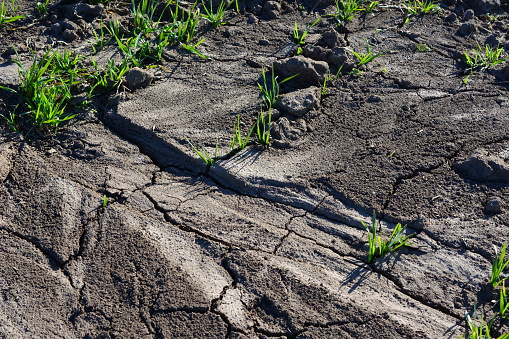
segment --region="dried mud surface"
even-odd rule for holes
[[[94,100],[94,110],[82,112],[55,135],[23,137],[2,121],[0,138],[0,338],[457,338],[466,332],[464,316],[476,304],[488,319],[495,313],[497,295],[488,285],[494,249],[509,241],[509,67],[506,62],[472,76],[466,84],[462,54],[486,43],[509,48],[507,5],[496,1],[443,1],[440,13],[413,16],[404,26],[401,2],[382,1],[372,14],[360,14],[341,28],[329,14],[336,12],[333,1],[240,1],[241,13],[228,12],[226,25],[213,29],[202,20],[197,39],[207,39],[199,46],[209,61],[170,47],[157,67],[147,70],[155,76],[150,86],[131,91],[126,88]],[[23,60],[31,60],[31,52],[64,47],[90,57],[92,29],[100,21],[116,17],[128,22],[130,4],[113,1],[95,14],[76,15],[77,3],[72,0],[53,4],[45,17],[35,11],[31,2],[20,2],[20,11],[33,16],[0,28],[0,85],[15,87],[18,83],[17,67],[12,61],[15,49]],[[240,113],[246,129],[255,119],[262,104],[257,83],[263,67],[275,66],[281,79],[291,73],[300,75],[285,84],[277,108],[280,115],[272,125],[272,145],[267,149],[252,145],[207,167],[190,148],[185,138],[212,151],[217,141],[220,154],[227,154],[233,124]],[[372,209],[377,211],[383,235],[387,236],[397,223],[408,224],[407,232],[416,234],[410,246],[367,265],[366,233],[361,222],[369,223]],[[311,29],[300,56],[292,34],[295,21],[302,27],[323,15],[321,21]],[[381,55],[354,74],[355,59],[351,51],[363,51],[367,43]],[[120,56],[112,43],[96,56],[99,62]],[[509,321],[498,319],[492,329],[493,337],[509,332]],[[12,110],[12,95],[0,90],[2,115]],[[342,64],[343,75],[329,79],[326,93],[321,94],[324,76],[336,73]],[[427,44],[429,51],[418,52],[417,44]]]

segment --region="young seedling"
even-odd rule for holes
[[[17,11],[18,7],[15,4],[14,0],[12,0],[10,6],[10,11],[6,6],[6,2],[7,1],[3,0],[2,1],[0,5],[0,25],[2,25],[14,22],[21,19],[25,17],[25,15],[11,16],[7,13]]]
[[[221,2],[217,8],[215,12],[213,7],[212,0],[209,0],[209,7],[206,6],[203,0],[202,1],[204,13],[200,15],[208,21],[214,27],[216,27],[227,24],[223,20],[226,10],[233,2],[228,3],[223,0]]]
[[[508,278],[502,278],[500,277],[505,268],[509,265],[509,259],[505,261],[505,257],[506,253],[507,245],[508,244],[504,243],[501,249],[500,255],[497,254],[497,250],[495,247],[495,252],[496,256],[492,266],[492,272],[490,280],[490,285],[494,288],[504,282]]]
[[[413,234],[408,235],[404,237],[404,233],[407,227],[398,223],[391,234],[388,241],[383,240],[380,235],[377,234],[377,229],[376,214],[373,210],[372,221],[372,225],[370,229],[363,221],[362,223],[364,227],[368,233],[368,258],[367,262],[372,263],[376,257],[380,258],[396,250],[401,247],[406,246],[412,246],[408,242],[409,238],[413,236]]]
[[[466,83],[472,74],[477,71],[481,72],[486,70],[489,68],[501,63],[505,62],[508,58],[502,58],[503,51],[504,51],[503,47],[498,47],[492,48],[490,45],[486,45],[484,49],[480,46],[476,49],[472,51],[472,56],[466,52],[464,53],[465,61],[468,67],[467,67],[466,71],[469,72],[468,76],[462,82]]]
[[[108,199],[106,195],[104,193],[103,198],[103,206],[105,209],[108,205]]]
[[[405,25],[409,22],[410,18],[414,15],[431,13],[438,12],[440,8],[439,2],[432,0],[407,0],[402,4],[407,13],[406,13],[404,20],[403,25]]]
[[[43,15],[47,13],[48,8],[51,1],[52,0],[46,0],[43,2],[37,2],[36,5],[36,9],[39,13]]]
[[[107,39],[105,33],[105,27],[103,24],[102,19],[100,22],[100,27],[98,31],[94,30],[93,29],[93,33],[95,40],[96,41],[91,41],[94,54],[96,54],[104,48],[111,40],[112,39]]]
[[[421,53],[430,52],[432,50],[428,45],[424,43],[421,43],[416,45],[416,50]]]
[[[200,45],[204,40],[205,42],[205,38],[204,38],[200,40],[200,41],[193,45],[189,45],[184,43],[181,43],[180,46],[189,52],[195,54],[200,57],[204,59],[209,59],[209,57],[208,57],[199,51],[198,51],[196,47]]]
[[[298,75],[298,73],[285,79],[280,82],[277,81],[277,77],[274,72],[274,67],[272,67],[271,74],[271,78],[269,79],[267,78],[266,73],[264,68],[262,68],[262,83],[257,83],[260,90],[263,102],[266,109],[274,108],[276,104],[279,97],[280,91],[280,85],[290,80]]]
[[[465,337],[465,335],[460,336],[458,339],[466,338],[467,339],[490,339],[491,335],[490,332],[494,322],[496,318],[494,318],[488,322],[484,321],[484,316],[482,316],[478,325],[474,322],[472,318],[477,318],[476,317],[477,305],[474,301],[474,307],[472,317],[471,317],[469,313],[465,311],[465,317],[470,334]],[[505,335],[503,335],[497,339],[505,339],[509,338]]]
[[[311,28],[317,24],[320,21],[321,17],[317,18],[313,23],[309,24],[307,24],[305,29],[300,34],[299,30],[298,23],[294,21],[294,30],[293,32],[294,42],[299,45],[298,49],[297,54],[301,54],[302,52],[302,48],[301,46],[305,45],[305,39]]]
[[[254,131],[254,130],[257,125],[256,123],[254,124],[253,125],[248,133],[245,137],[242,137],[241,128],[241,120],[240,113],[237,117],[237,120],[233,127],[233,132],[232,139],[230,145],[232,151],[235,150],[242,150],[248,145],[250,137]]]
[[[18,90],[2,87],[4,89],[17,94],[22,98],[26,112],[16,115],[11,116],[10,120],[14,122],[15,118],[22,117],[25,122],[28,122],[26,118],[31,121],[31,126],[29,133],[34,127],[42,131],[51,131],[55,133],[61,123],[75,117],[66,111],[67,104],[72,97],[71,90],[82,83],[81,74],[85,71],[78,66],[83,57],[77,55],[73,56],[69,50],[62,53],[48,51],[39,59],[35,56],[31,66],[27,69],[19,60],[14,61],[19,66],[20,84]]]
[[[268,147],[270,143],[270,139],[271,135],[270,132],[271,130],[272,112],[270,108],[266,114],[262,109],[259,113],[258,118],[255,124],[256,128],[256,132],[257,138],[258,143],[264,147]]]
[[[373,13],[374,9],[379,5],[379,1],[371,1],[363,10],[367,13]]]
[[[351,51],[358,60],[358,66],[360,66],[366,64],[370,62],[376,58],[383,55],[382,53],[373,54],[368,43],[366,45],[366,53],[358,53],[352,50]]]
[[[191,142],[190,140],[186,138],[186,140],[192,148],[197,155],[205,162],[207,166],[210,166],[214,164],[218,156],[219,149],[218,143],[216,143],[215,152],[214,156],[211,156],[203,146],[200,152]]]
[[[505,280],[502,280],[502,286],[500,289],[499,294],[500,298],[499,299],[499,314],[503,319],[507,319],[508,318],[509,310],[509,297],[506,286],[505,285]]]
[[[362,0],[336,0],[335,4],[337,9],[338,13],[333,15],[337,21],[339,25],[343,25],[351,21],[355,16],[356,12],[362,11],[362,8],[360,6]]]

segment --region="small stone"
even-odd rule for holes
[[[61,24],[57,22],[50,26],[50,31],[52,35],[56,36],[60,35],[63,31],[63,28]]]
[[[103,16],[105,12],[104,6],[101,4],[96,5],[92,5],[84,3],[80,3],[75,9],[76,14],[77,14],[88,19],[90,18],[94,18],[99,16]]]
[[[458,161],[453,164],[453,169],[461,176],[465,178],[479,182],[509,183],[509,164],[506,163],[504,159],[497,155],[491,154],[485,149],[478,149],[471,154],[473,155],[462,161]]]
[[[310,86],[319,86],[323,83],[325,75],[328,70],[328,64],[323,61],[317,61],[300,55],[300,56],[290,58],[275,62],[274,65],[276,73],[279,77],[280,81],[292,76],[297,75],[292,81],[295,81]]]
[[[467,21],[473,18],[475,13],[474,12],[472,9],[468,9],[464,14],[462,18],[463,21]]]
[[[135,67],[127,72],[125,76],[125,84],[130,90],[134,90],[145,87],[149,85],[153,79],[153,75],[149,72],[137,67]]]
[[[304,89],[285,94],[280,95],[279,99],[277,103],[277,108],[283,112],[287,113],[295,117],[300,118],[311,110],[316,106],[319,101],[320,95],[320,89],[316,87],[312,87]]]
[[[63,31],[62,36],[63,39],[68,42],[71,42],[78,39],[79,37],[77,33],[75,31],[69,30],[68,31],[67,29]]]
[[[445,19],[446,22],[455,22],[457,19],[457,15],[454,13],[452,13],[448,15]]]
[[[463,36],[471,35],[471,34],[475,32],[476,29],[474,24],[472,23],[465,23],[461,25],[458,31],[459,34]]]
[[[339,39],[339,33],[338,33],[334,30],[331,32],[326,32],[322,34],[321,43],[322,44],[330,48],[335,48]]]
[[[258,19],[255,15],[251,14],[249,14],[247,18],[247,24],[254,24],[258,23]]]
[[[502,203],[500,198],[498,197],[491,197],[487,202],[484,208],[484,213],[488,215],[500,214],[502,211]]]
[[[419,215],[418,218],[409,224],[409,227],[418,231],[423,230],[426,226],[426,219],[423,215]]]
[[[272,1],[267,1],[263,7],[263,13],[266,14],[269,19],[273,19],[277,18],[278,15],[280,10],[281,10],[281,6],[278,2]]]
[[[489,45],[490,47],[495,48],[499,46],[500,44],[499,38],[494,34],[491,34],[491,35],[487,37],[485,41],[485,45]]]
[[[267,46],[271,43],[266,39],[260,39],[259,41],[259,45],[263,46]]]
[[[71,30],[75,31],[79,29],[79,27],[75,22],[68,20],[64,20],[62,23],[62,27],[66,29],[67,30]]]

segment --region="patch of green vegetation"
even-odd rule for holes
[[[218,7],[214,11],[212,0],[209,0],[209,7],[205,4],[204,0],[202,0],[203,7],[204,13],[200,15],[209,22],[213,27],[217,27],[221,25],[225,25],[227,23],[223,21],[223,18],[226,13],[227,8],[235,2],[233,0],[229,3],[223,0],[220,3]]]
[[[380,53],[375,54],[372,52],[370,47],[368,43],[366,45],[366,53],[358,53],[352,50],[351,51],[357,59],[358,61],[358,66],[364,65],[370,62],[376,58],[383,55],[384,54]]]
[[[35,7],[38,12],[43,15],[47,13],[48,8],[51,2],[51,0],[46,0],[43,2],[37,2]]]
[[[247,135],[243,137],[242,135],[241,128],[241,118],[240,114],[238,115],[237,116],[237,120],[233,127],[233,131],[232,138],[230,145],[231,150],[234,151],[243,150],[248,145],[250,137],[254,131],[256,124],[253,124]]]
[[[398,223],[395,227],[388,240],[389,241],[384,240],[381,236],[377,234],[377,227],[376,214],[373,210],[372,220],[372,224],[369,228],[363,221],[362,223],[364,227],[368,233],[368,257],[367,262],[372,263],[375,258],[381,258],[390,253],[396,250],[401,247],[412,245],[408,243],[409,238],[415,234],[412,234],[405,236],[404,235],[406,227]]]
[[[412,16],[422,14],[432,13],[436,13],[440,11],[440,5],[438,1],[432,0],[407,0],[402,3],[403,8],[405,9],[406,13],[403,23],[403,26],[407,24]]]
[[[215,151],[214,155],[208,153],[208,152],[203,146],[200,150],[192,144],[190,140],[186,138],[186,140],[189,144],[195,153],[205,162],[207,166],[212,166],[215,162],[218,157],[219,147],[217,142],[216,144]]]
[[[280,85],[290,80],[298,75],[298,74],[289,77],[285,79],[280,82],[276,78],[274,68],[273,66],[271,72],[271,76],[269,79],[266,75],[265,69],[262,68],[262,82],[257,84],[261,92],[263,102],[266,109],[270,109],[274,107],[279,97],[280,91]]]
[[[18,9],[19,7],[15,5],[15,0],[11,0],[9,5],[8,6],[6,0],[2,0],[1,4],[0,5],[0,26],[3,25],[14,22],[21,19],[25,17],[25,15],[13,15]],[[9,8],[6,7],[9,6]]]
[[[258,118],[255,124],[256,130],[257,142],[264,147],[268,147],[270,143],[271,137],[272,110],[270,108],[269,111],[265,113],[262,109],[259,113]]]
[[[90,84],[90,88],[88,94],[91,97],[97,94],[101,94],[109,91],[117,87],[121,83],[122,79],[125,74],[130,68],[128,64],[125,59],[117,66],[114,59],[109,59],[105,68],[100,70],[97,63],[93,57],[92,59],[92,63],[94,70],[90,72],[87,76],[89,80]]]
[[[354,18],[356,13],[363,10],[361,7],[362,0],[335,0],[335,5],[337,10],[337,14],[332,14],[337,21],[339,25],[343,25],[349,22]]]
[[[372,1],[368,3],[366,3],[366,7],[363,8],[363,10],[367,13],[373,13],[375,8],[379,5],[380,1]]]
[[[317,24],[320,21],[321,17],[318,17],[313,23],[307,24],[305,29],[301,32],[299,32],[299,28],[297,22],[294,23],[294,29],[293,34],[294,42],[299,45],[297,52],[297,56],[298,55],[302,53],[302,47],[300,47],[306,44],[305,39],[311,28]]]
[[[504,47],[491,47],[489,44],[484,47],[479,46],[470,53],[467,52],[463,53],[467,67],[466,71],[470,74],[462,81],[465,83],[469,80],[470,76],[475,72],[481,72],[486,70],[491,67],[504,62],[508,59],[507,57],[503,58],[502,56],[504,51]]]
[[[506,319],[508,318],[509,310],[509,295],[507,289],[505,285],[505,280],[506,279],[502,280],[502,285],[499,291],[499,314],[501,318]]]
[[[490,280],[490,284],[492,287],[496,287],[505,281],[508,278],[501,278],[501,275],[504,270],[509,264],[509,259],[505,259],[507,244],[504,242],[499,255],[496,250],[496,256],[493,262],[492,267],[492,271]]]
[[[428,45],[424,43],[421,43],[416,45],[416,51],[423,53],[432,51],[432,50]]]
[[[78,88],[84,81],[83,76],[87,71],[81,67],[82,56],[74,55],[69,51],[61,52],[48,50],[40,59],[35,55],[31,66],[27,68],[18,60],[14,61],[19,66],[20,84],[17,90],[5,87],[1,88],[17,94],[22,98],[23,104],[21,108],[27,111],[11,114],[8,120],[12,126],[18,126],[17,122],[22,118],[22,123],[30,125],[27,134],[34,128],[42,132],[49,131],[55,133],[60,125],[64,122],[74,118],[74,114],[68,112],[67,106],[72,97],[72,91]]]

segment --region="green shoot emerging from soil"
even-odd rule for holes
[[[37,2],[35,7],[38,12],[43,15],[46,14],[50,3],[50,0],[46,0],[43,2]]]
[[[241,150],[245,148],[248,144],[251,136],[254,131],[254,130],[257,125],[256,123],[254,124],[253,125],[248,133],[245,137],[242,137],[241,128],[241,118],[238,114],[237,119],[237,120],[233,127],[233,132],[232,139],[230,145],[231,150]]]
[[[2,25],[17,21],[25,17],[24,15],[12,16],[11,17],[10,13],[14,13],[18,8],[15,4],[15,0],[11,0],[10,6],[9,10],[6,6],[6,2],[7,1],[3,0],[0,5],[0,25]]]
[[[362,1],[360,0],[336,0],[335,5],[336,5],[337,13],[332,15],[337,21],[339,25],[343,25],[349,22],[354,18],[356,13],[363,10],[360,6]]]
[[[505,268],[509,265],[509,259],[505,260],[507,245],[508,244],[504,243],[499,256],[496,252],[496,257],[493,263],[492,268],[492,272],[490,280],[490,284],[492,287],[496,287],[505,281],[508,278],[502,278],[500,277]],[[495,250],[497,253],[496,249],[495,247]]]
[[[219,148],[218,143],[216,143],[215,151],[214,156],[213,156],[207,152],[207,151],[203,146],[201,150],[201,151],[194,146],[189,139],[186,138],[186,140],[192,148],[195,153],[208,165],[206,166],[210,166],[214,164],[218,156]]]
[[[227,22],[223,22],[223,18],[226,12],[226,9],[234,2],[228,3],[223,0],[220,3],[215,12],[214,11],[212,0],[210,0],[208,8],[203,1],[203,9],[205,13],[200,15],[204,18],[214,27],[217,27],[221,25],[225,25]]]
[[[439,2],[432,0],[407,0],[402,4],[407,13],[404,19],[403,25],[406,25],[409,21],[411,16],[421,14],[434,13],[440,11],[440,7]]]
[[[274,67],[272,67],[271,73],[271,77],[267,78],[266,74],[265,69],[262,68],[262,83],[257,83],[260,90],[263,102],[266,109],[274,108],[277,102],[280,92],[280,84],[288,81],[297,76],[298,74],[289,77],[285,79],[280,82],[277,81],[277,77],[275,74]]]
[[[383,55],[382,53],[373,54],[368,43],[366,45],[366,53],[358,53],[352,50],[353,51],[351,51],[358,60],[358,66],[360,66],[366,64],[370,62],[376,58]]]
[[[27,69],[20,61],[15,61],[19,68],[20,80],[20,84],[18,90],[2,87],[1,88],[17,94],[23,99],[24,107],[28,110],[15,116],[11,114],[10,121],[13,123],[19,120],[18,117],[23,118],[24,125],[30,122],[30,126],[29,133],[34,127],[42,132],[47,131],[56,132],[60,124],[74,117],[74,115],[67,112],[66,109],[68,103],[72,97],[71,90],[77,87],[84,81],[81,76],[86,71],[80,67],[83,57],[76,55],[73,56],[70,51],[58,52],[47,51],[40,59],[35,56],[32,65]]]
[[[388,241],[383,240],[380,235],[377,235],[377,229],[376,214],[373,210],[372,221],[372,225],[370,229],[363,221],[362,223],[364,227],[368,233],[368,263],[372,263],[376,257],[380,258],[394,251],[403,246],[411,246],[408,242],[409,238],[414,235],[412,234],[405,236],[404,237],[404,233],[407,227],[398,223],[391,234]]]
[[[509,297],[506,286],[505,285],[505,280],[502,280],[502,285],[499,292],[499,314],[503,319],[507,319],[508,318],[509,310]]]
[[[430,52],[432,50],[428,45],[424,43],[421,43],[416,45],[416,51],[421,53]]]
[[[267,113],[260,111],[258,118],[256,122],[256,134],[258,143],[264,147],[268,147],[270,143],[271,131],[272,112],[270,109]]]
[[[313,23],[309,24],[307,24],[305,29],[301,32],[299,32],[299,28],[297,22],[294,23],[294,30],[293,32],[294,42],[299,45],[297,52],[297,56],[298,55],[302,53],[302,48],[301,46],[305,45],[305,39],[307,35],[311,28],[317,24],[320,20],[322,18],[317,18]]]
[[[503,51],[503,47],[492,47],[486,44],[485,49],[478,45],[478,48],[472,51],[470,55],[468,52],[464,53],[465,61],[468,67],[467,67],[466,71],[469,72],[468,76],[462,81],[466,83],[472,74],[477,71],[481,72],[486,70],[491,67],[504,62],[509,58],[502,58]]]

